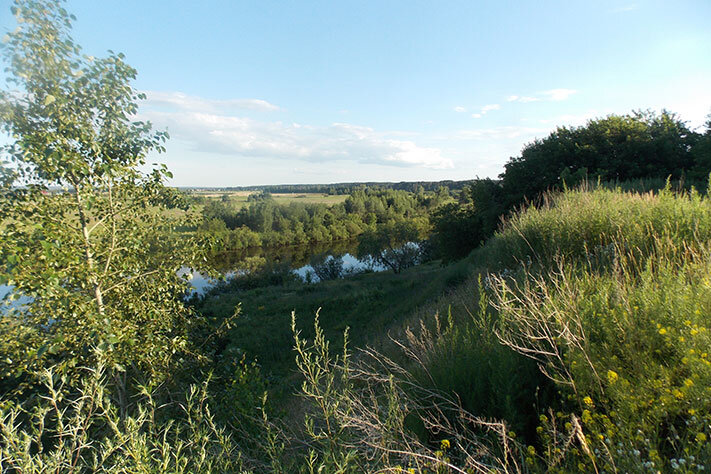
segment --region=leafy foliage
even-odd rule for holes
[[[634,112],[630,115],[618,116],[614,115],[590,121],[583,127],[560,127],[544,139],[535,141],[524,147],[520,157],[512,158],[506,166],[502,177],[502,184],[509,204],[518,204],[524,199],[532,199],[542,192],[562,185],[566,175],[571,179],[567,184],[571,186],[576,184],[576,174],[581,170],[590,180],[613,181],[619,182],[653,177],[678,179],[694,165],[693,155],[689,152],[699,139],[698,134],[693,132],[675,115],[664,110],[659,115],[649,112]]]
[[[210,200],[205,203],[203,209],[204,222],[200,227],[201,232],[219,237],[219,251],[238,250],[254,247],[272,247],[329,242],[354,239],[366,232],[393,221],[414,220],[426,217],[431,210],[450,199],[448,193],[443,191],[435,193],[414,193],[374,187],[354,190],[343,203],[330,206],[322,204],[305,204],[293,202],[287,205],[278,204],[266,193],[250,195],[250,204],[244,208],[232,202]]]
[[[34,382],[33,374],[52,364],[61,374],[74,374],[78,367],[97,364],[93,347],[99,347],[125,406],[127,383],[134,376],[157,381],[167,378],[177,363],[191,351],[188,341],[189,313],[182,302],[185,285],[175,271],[200,255],[193,241],[172,232],[182,222],[164,212],[166,205],[179,205],[179,197],[161,184],[171,174],[162,166],[145,175],[139,171],[150,151],[162,151],[166,132],[152,132],[150,124],[132,120],[142,96],[129,85],[137,72],[123,61],[123,55],[111,53],[106,59],[84,57],[69,35],[72,19],[62,7],[51,1],[17,2],[13,11],[21,27],[11,34],[2,52],[10,71],[8,81],[20,89],[4,90],[0,96],[3,128],[15,141],[3,149],[10,176],[0,191],[0,220],[4,229],[0,246],[0,280],[14,287],[14,294],[33,298],[25,311],[15,310],[1,321],[3,353],[2,370],[3,390],[23,389]]]
[[[431,218],[435,233],[433,240],[442,259],[447,262],[464,258],[471,250],[493,234],[497,227],[504,209],[502,202],[503,194],[500,184],[489,179],[476,181],[463,189],[458,203],[452,202],[439,207],[432,214]]]

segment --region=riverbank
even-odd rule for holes
[[[248,359],[257,361],[268,378],[279,381],[276,392],[285,387],[293,388],[293,381],[288,378],[293,372],[293,337],[290,326],[290,316],[293,311],[297,317],[297,326],[307,337],[312,337],[314,317],[319,312],[320,324],[331,341],[333,349],[337,351],[343,340],[343,332],[348,326],[350,341],[354,346],[381,345],[386,341],[391,330],[400,331],[403,320],[416,313],[418,308],[428,305],[466,278],[468,268],[466,263],[441,267],[439,260],[415,266],[396,274],[391,271],[358,274],[347,278],[308,284],[296,281],[286,284],[209,295],[196,303],[195,307],[205,317],[220,320],[231,316],[239,306],[240,313],[234,328],[229,332],[225,352],[246,355]]]

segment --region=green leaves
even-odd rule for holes
[[[191,239],[174,234],[172,229],[181,226],[184,213],[166,213],[164,180],[171,175],[164,166],[147,175],[138,170],[150,151],[159,151],[168,134],[152,131],[149,123],[128,120],[137,113],[139,93],[130,85],[137,72],[123,61],[124,55],[111,53],[106,59],[85,57],[69,35],[72,17],[57,2],[46,0],[16,2],[15,14],[25,19],[0,52],[10,79],[23,93],[8,90],[0,92],[1,127],[16,140],[2,151],[13,164],[13,180],[26,186],[14,187],[10,179],[0,180],[0,281],[12,281],[18,294],[34,298],[26,312],[11,321],[0,320],[0,353],[8,355],[12,365],[0,360],[0,374],[23,372],[22,380],[0,380],[0,391],[31,386],[44,365],[55,365],[75,382],[79,367],[105,363],[113,370],[130,372],[128,382],[114,388],[125,391],[132,377],[160,382],[174,375],[181,360],[195,353],[188,342],[189,312],[181,300],[186,286],[174,270],[203,258]]]

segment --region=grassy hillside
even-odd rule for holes
[[[711,433],[711,361],[709,357],[711,318],[711,201],[694,192],[677,196],[669,191],[641,194],[609,190],[584,191],[580,189],[551,198],[542,208],[530,208],[510,219],[486,245],[469,256],[469,262],[486,272],[483,286],[487,301],[471,324],[458,325],[438,338],[428,360],[438,389],[457,391],[474,414],[491,414],[491,404],[480,405],[481,395],[466,397],[472,387],[492,387],[485,395],[498,400],[518,396],[517,409],[501,412],[509,426],[529,427],[531,417],[537,418],[535,432],[524,432],[524,465],[534,470],[548,469],[635,472],[677,469],[702,470],[711,462],[711,450],[707,441]],[[509,372],[521,356],[538,364],[539,371],[525,373],[529,383],[511,381],[509,389],[499,374]],[[473,295],[477,286],[471,281],[464,291]],[[513,390],[522,384],[529,386],[528,393]],[[555,390],[530,389],[545,386],[546,380]]]
[[[447,464],[473,467],[471,453],[487,440],[491,466],[509,470],[620,471],[668,470],[680,465],[697,471],[711,462],[707,437],[711,436],[711,360],[708,355],[711,320],[711,202],[695,192],[680,194],[667,191],[641,194],[613,189],[580,190],[551,197],[540,208],[529,208],[513,216],[494,237],[464,261],[446,268],[431,264],[413,268],[401,275],[367,274],[350,279],[300,287],[266,288],[221,295],[203,306],[214,315],[227,314],[240,301],[244,316],[231,335],[230,346],[257,356],[264,369],[291,387],[306,374],[295,366],[289,315],[294,309],[302,336],[313,337],[313,316],[320,307],[320,326],[339,352],[344,328],[349,327],[351,347],[375,346],[380,353],[358,352],[358,363],[376,364],[383,375],[398,373],[403,396],[416,406],[433,392],[449,401],[436,408],[447,420],[465,413],[478,419],[500,420],[507,436],[493,440],[483,425],[472,424],[443,431],[453,445],[446,450]],[[422,449],[436,449],[439,437],[412,413],[404,418],[403,432],[417,433]],[[340,403],[363,405],[362,394],[345,390],[328,394]],[[345,428],[351,443],[364,443],[359,431]],[[386,333],[399,338],[401,347],[388,342]],[[378,429],[386,430],[387,416]]]
[[[110,410],[94,423],[109,425],[125,446],[141,446],[131,458],[113,455],[106,459],[144,468],[156,465],[155,453],[164,453],[172,462],[199,465],[170,447],[187,435],[200,437],[199,466],[225,466],[247,472],[663,472],[700,472],[711,465],[711,201],[696,193],[638,193],[606,189],[578,190],[550,197],[542,207],[526,209],[509,219],[497,234],[464,261],[445,267],[430,263],[400,273],[363,274],[347,279],[308,285],[289,284],[213,295],[198,307],[205,316],[219,320],[230,316],[240,304],[241,315],[218,349],[217,362],[256,358],[262,369],[246,364],[215,387],[207,382],[182,405],[189,416],[176,422],[172,411],[163,425],[159,407],[145,406],[144,418],[121,420]],[[98,436],[91,452],[117,452],[109,439]],[[99,378],[84,389],[102,393]],[[72,441],[72,423],[68,422],[64,438]],[[348,328],[348,350],[343,350],[343,332]],[[19,433],[22,428],[4,426],[6,433]],[[263,389],[271,387],[271,396],[263,398]],[[289,317],[295,311],[295,327]]]
[[[442,294],[462,281],[466,267],[454,266],[443,268],[436,262],[407,269],[396,275],[391,272],[366,273],[347,278],[312,284],[294,282],[281,286],[271,286],[247,290],[228,291],[210,296],[199,304],[199,311],[206,316],[220,319],[229,317],[239,307],[240,315],[228,337],[229,341],[225,351],[242,352],[258,361],[265,373],[278,379],[291,376],[295,371],[290,314],[296,313],[299,328],[309,337],[313,337],[313,324],[316,313],[320,312],[320,323],[328,338],[338,347],[345,329],[349,328],[352,343],[358,346],[387,344],[389,332],[398,333],[405,319],[409,319],[418,308],[427,307]]]

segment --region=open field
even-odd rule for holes
[[[349,195],[332,195],[321,193],[275,193],[271,195],[277,204],[288,204],[292,202],[296,202],[314,204],[325,204],[330,206],[344,202]],[[245,206],[247,205],[249,195],[259,192],[257,191],[229,191],[219,192],[207,191],[205,192],[193,192],[192,195],[196,196],[200,196],[212,199],[222,199],[226,194],[232,202]]]

